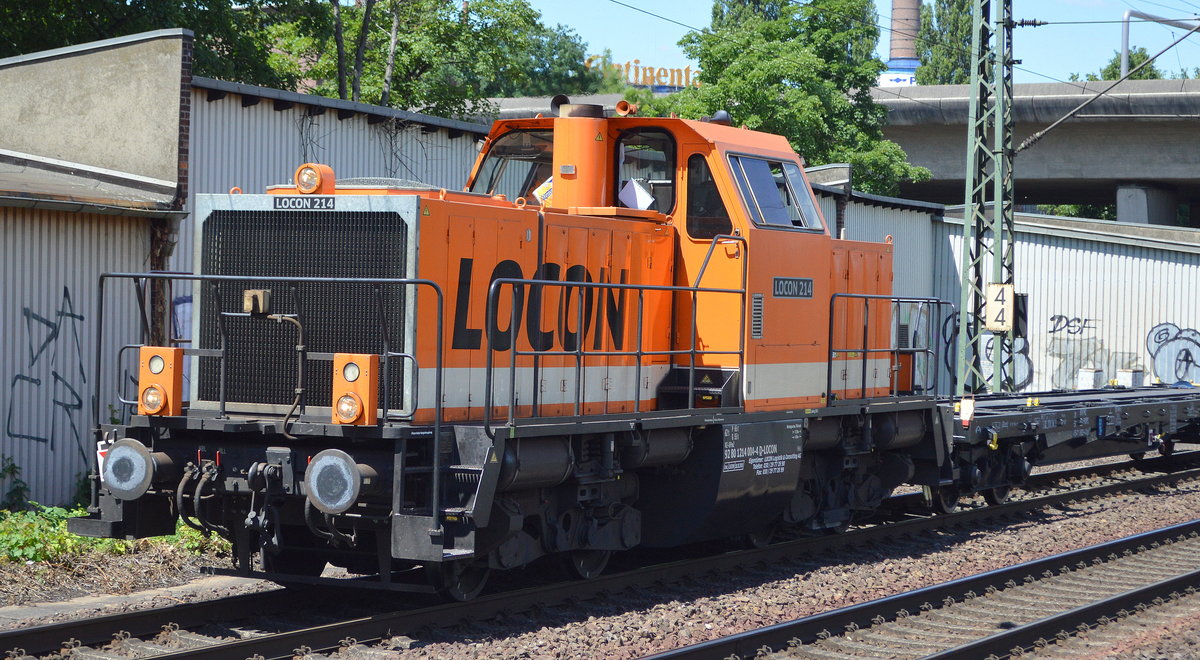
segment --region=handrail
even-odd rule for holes
[[[739,360],[738,375],[740,384],[745,382],[745,339],[746,292],[748,285],[748,243],[742,235],[718,234],[712,238],[700,269],[693,283],[694,288],[699,287],[716,246],[720,244],[738,243],[746,258],[742,258],[741,299],[739,307],[739,353],[743,358]],[[690,343],[692,350],[690,356],[688,384],[688,395],[689,407],[694,400],[695,371],[697,354],[695,350],[697,338],[697,292],[691,293],[691,324]]]
[[[897,357],[901,354],[925,354],[935,366],[932,385],[927,389],[937,390],[940,367],[936,358],[942,351],[941,335],[934,331],[934,322],[926,323],[924,330],[924,348],[901,348],[895,345],[895,338],[889,330],[889,347],[870,347],[870,300],[885,300],[891,303],[893,310],[898,310],[900,305],[917,305],[918,309],[928,306],[936,310],[931,318],[942,318],[940,311],[943,307],[950,307],[952,314],[956,308],[952,303],[933,297],[909,297],[874,294],[857,294],[840,292],[830,295],[829,315],[826,395],[829,401],[834,401],[833,379],[834,361],[840,353],[862,353],[861,362],[860,386],[861,398],[866,398],[868,358],[872,354],[886,353]],[[862,346],[836,347],[834,332],[838,299],[861,300],[864,308]],[[890,379],[892,394],[896,394],[895,379]],[[851,328],[845,328],[848,334]]]
[[[304,283],[345,284],[372,284],[379,312],[383,315],[381,286],[390,285],[431,288],[437,299],[438,352],[436,369],[434,406],[437,419],[441,418],[440,374],[442,370],[441,330],[444,326],[444,295],[439,284],[431,280],[412,278],[366,278],[238,275],[200,275],[181,273],[137,273],[111,272],[100,275],[96,318],[103,318],[105,282],[109,280],[130,279],[138,289],[143,289],[149,280],[182,281],[202,282],[211,286],[207,294],[217,296],[218,310],[221,306],[215,283],[223,282],[245,282],[264,281],[291,284],[293,299],[297,295],[294,285]],[[227,355],[227,333],[223,314],[217,314],[221,347],[214,349],[185,348],[185,354],[216,357],[224,363]],[[413,383],[414,389],[419,378],[419,368],[416,356],[410,353],[390,351],[390,331],[383,340],[386,350],[380,354],[383,361],[383,372],[387,373],[389,357],[414,361],[414,372],[418,374]],[[103,323],[96,330],[96,353],[94,370],[98,383],[101,376],[103,359]],[[220,375],[220,415],[225,415],[225,375]],[[100,428],[100,412],[98,402],[93,402],[93,422],[95,430]],[[401,413],[414,414],[418,406],[415,388],[412,411],[401,409]],[[320,354],[313,354],[309,360],[328,360]],[[144,297],[138,296],[139,307],[145,305]],[[385,413],[391,409],[389,401],[384,407]],[[147,335],[147,327],[142,327],[143,335]]]
[[[220,340],[220,349],[191,348],[183,351],[188,355],[206,355],[220,360],[219,416],[226,415],[225,366],[228,356],[227,333],[216,284],[222,282],[267,282],[288,284],[294,298],[298,284],[354,284],[373,285],[376,301],[382,314],[381,286],[395,285],[410,287],[412,305],[416,305],[420,288],[431,288],[436,298],[436,341],[433,409],[433,477],[431,485],[431,507],[433,514],[433,533],[441,529],[440,511],[441,489],[440,477],[441,461],[440,443],[443,418],[444,326],[444,294],[439,284],[431,280],[415,278],[367,278],[245,275],[204,275],[159,272],[144,273],[110,272],[99,275],[96,319],[101,319],[96,328],[94,381],[99,389],[102,382],[104,353],[103,332],[105,285],[108,280],[132,280],[142,322],[143,344],[148,340],[149,320],[146,316],[144,288],[150,280],[203,282],[218,299],[217,312]],[[420,408],[419,398],[420,365],[415,354],[390,350],[390,336],[384,322],[383,374],[389,374],[389,359],[413,360],[413,376],[411,380],[413,408],[410,415]],[[98,388],[92,399],[93,432],[97,443],[103,440],[100,407],[100,392]],[[389,421],[390,405],[387,401],[389,380],[384,380],[384,413],[380,418],[380,425]],[[326,354],[307,355],[310,360],[329,360]]]
[[[495,405],[494,373],[496,369],[492,332],[500,295],[506,286],[512,291],[513,303],[508,326],[513,340],[506,350],[509,354],[509,400],[507,404],[506,424],[511,428],[516,422],[515,412],[518,406],[516,380],[517,361],[519,357],[573,357],[575,361],[575,395],[572,403],[574,415],[580,415],[586,394],[584,383],[584,358],[635,357],[635,412],[640,412],[641,398],[641,367],[645,357],[657,355],[691,355],[689,373],[694,374],[696,357],[700,355],[735,355],[740,357],[739,366],[744,369],[744,327],[740,328],[740,342],[738,350],[697,350],[696,345],[695,316],[696,294],[707,293],[738,295],[744,304],[746,291],[744,285],[739,289],[708,287],[657,285],[513,278],[496,278],[489,287],[485,316],[487,320],[486,371],[483,408],[484,428],[489,438],[495,438],[492,410]],[[521,296],[517,287],[544,287],[560,287],[566,295],[568,289],[574,288],[577,336],[572,346],[563,345],[562,350],[523,350],[516,347],[519,307],[516,302]],[[584,350],[584,311],[585,291],[627,290],[637,292],[637,346],[630,350]],[[646,292],[683,292],[692,294],[693,315],[692,342],[687,349],[645,351],[643,327]],[[689,381],[689,408],[694,400],[694,376]],[[541,404],[535,398],[535,409]]]

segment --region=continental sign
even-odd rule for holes
[[[651,65],[643,65],[639,59],[634,59],[623,64],[614,63],[610,65],[618,74],[623,76],[626,83],[632,86],[657,87],[672,87],[681,88],[702,86],[699,79],[700,71],[689,66],[681,68],[671,68],[655,67]],[[604,67],[608,62],[603,56],[592,55],[585,60],[585,67],[590,69]]]

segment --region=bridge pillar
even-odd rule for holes
[[[1176,191],[1140,184],[1120,184],[1117,190],[1117,221],[1126,222],[1173,226],[1177,224],[1178,208],[1179,201]]]

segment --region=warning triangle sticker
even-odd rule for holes
[[[603,141],[603,137],[601,132],[598,131],[597,135],[596,136],[595,141]]]

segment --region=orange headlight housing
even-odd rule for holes
[[[139,349],[138,405],[138,415],[154,415],[177,416],[182,414],[183,406],[183,392],[182,383],[184,350],[180,348],[149,346],[144,346]]]
[[[336,186],[334,172],[330,166],[316,163],[305,163],[297,168],[294,175],[294,183],[298,192],[305,194],[333,194]]]
[[[332,422],[336,424],[375,425],[378,421],[378,386],[380,357],[376,354],[356,354],[336,353],[333,362],[332,413]]]

